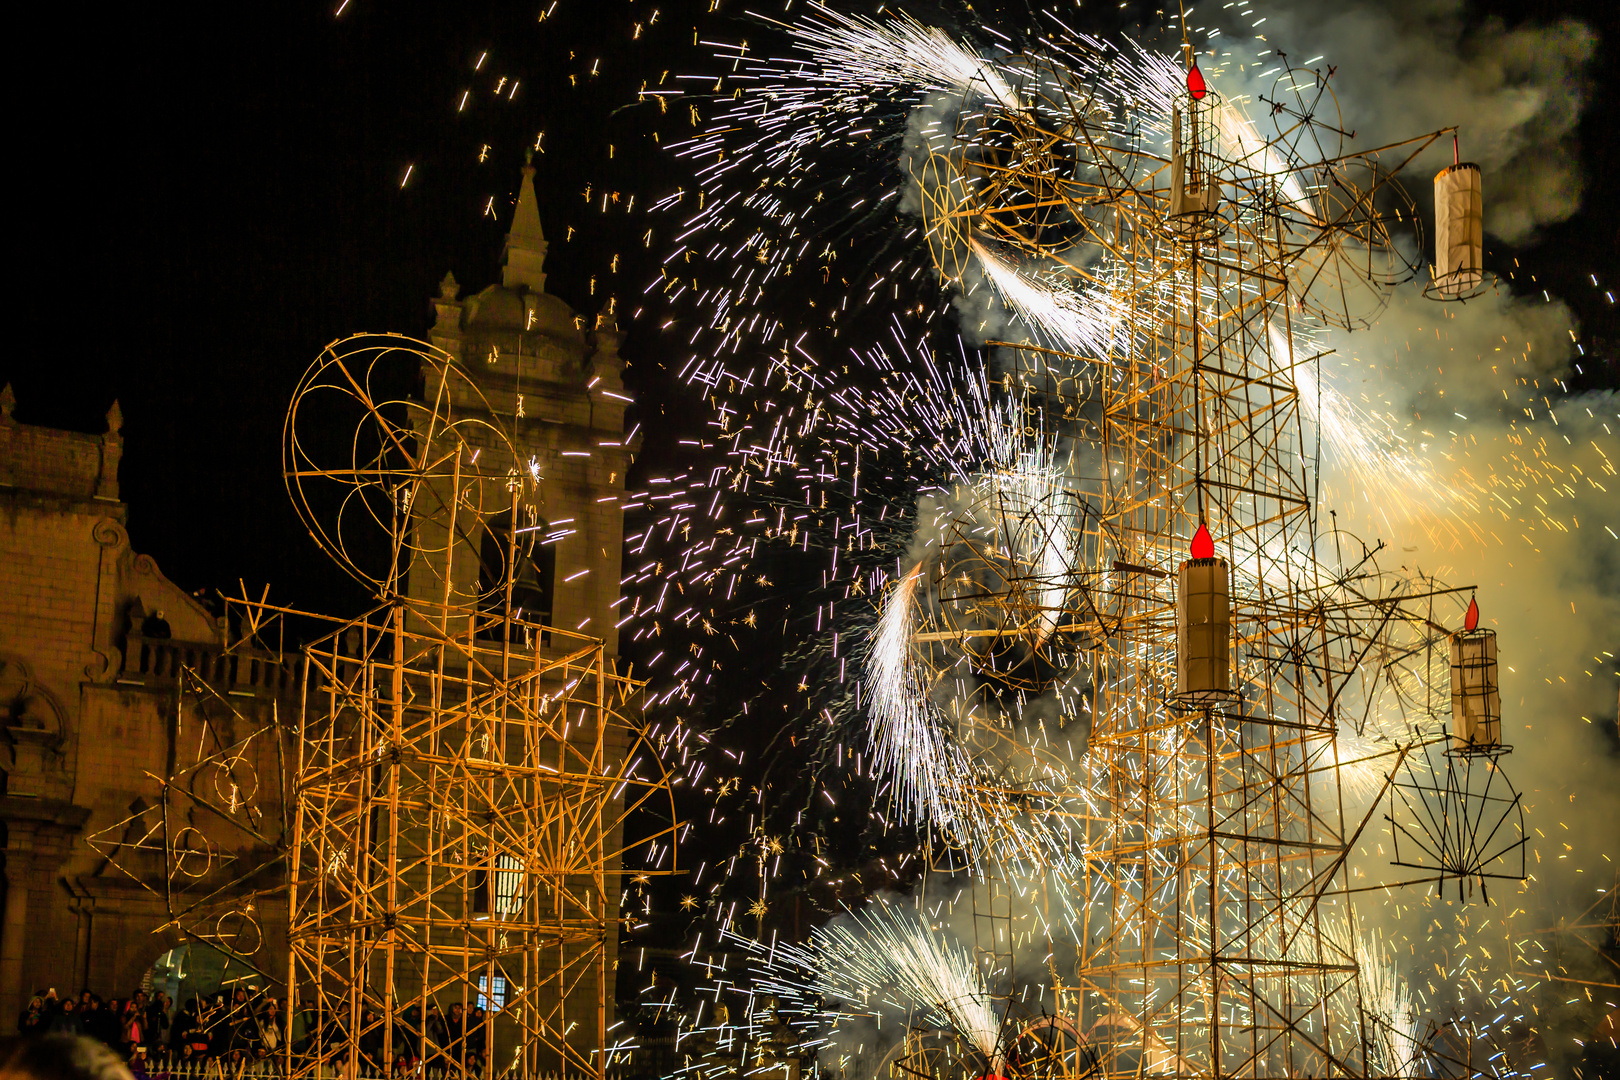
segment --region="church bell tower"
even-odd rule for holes
[[[591,321],[544,288],[546,247],[531,165],[525,165],[513,219],[505,241],[501,281],[463,299],[453,275],[447,274],[434,301],[437,317],[429,339],[456,360],[480,389],[496,423],[509,434],[517,460],[499,463],[523,478],[515,541],[493,525],[481,527],[482,535],[465,537],[451,564],[451,598],[474,603],[505,570],[506,551],[513,551],[513,604],[523,619],[604,639],[609,656],[616,656],[625,477],[637,444],[625,438],[624,416],[629,400],[622,383],[621,335],[610,306]],[[444,587],[429,574],[416,574],[409,583],[412,599],[439,600],[425,592]],[[458,417],[481,411],[485,402],[455,402]]]

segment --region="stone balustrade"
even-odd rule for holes
[[[270,697],[285,696],[295,692],[296,664],[265,652],[240,647],[228,652],[215,644],[188,642],[165,638],[149,638],[132,632],[127,638],[117,682],[122,685],[171,686],[178,682],[181,670],[189,668],[221,693]]]

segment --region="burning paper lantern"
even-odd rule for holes
[[[1452,736],[1454,748],[1460,750],[1489,750],[1500,746],[1500,707],[1496,634],[1494,630],[1478,628],[1479,609],[1476,600],[1471,600],[1465,620],[1465,628],[1451,637]]]
[[[1182,702],[1195,705],[1206,705],[1232,697],[1231,647],[1230,573],[1226,560],[1215,557],[1214,542],[1202,522],[1191,544],[1191,558],[1181,565],[1178,575],[1179,599],[1177,610],[1177,696]]]
[[[1476,295],[1484,285],[1482,254],[1482,179],[1478,164],[1458,162],[1436,174],[1434,191],[1436,231],[1434,278],[1429,294],[1439,299],[1464,299]]]

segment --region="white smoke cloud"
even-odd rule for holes
[[[1477,583],[1486,622],[1499,630],[1505,739],[1517,748],[1504,763],[1531,807],[1532,872],[1538,877],[1526,900],[1543,914],[1590,893],[1591,879],[1620,859],[1620,764],[1600,730],[1616,716],[1615,654],[1620,649],[1620,479],[1620,425],[1615,394],[1570,397],[1562,386],[1574,357],[1575,320],[1563,303],[1512,298],[1505,286],[1463,305],[1424,300],[1419,283],[1398,289],[1370,331],[1327,334],[1324,348],[1337,349],[1332,378],[1339,391],[1388,424],[1392,442],[1459,497],[1442,505],[1377,497],[1345,462],[1325,461],[1321,504],[1355,533],[1388,541],[1394,558],[1455,585]],[[1300,0],[1258,1],[1218,9],[1219,32],[1198,47],[1220,57],[1216,90],[1245,104],[1262,125],[1276,72],[1286,63],[1328,70],[1352,150],[1375,147],[1456,124],[1463,158],[1479,163],[1484,173],[1486,232],[1514,243],[1577,212],[1584,183],[1571,140],[1591,87],[1589,67],[1598,40],[1592,29],[1574,20],[1515,26],[1468,14],[1460,0],[1371,0],[1341,5]],[[1422,207],[1428,206],[1430,175],[1452,158],[1448,139],[1410,164],[1403,179]]]
[[[1578,209],[1584,184],[1570,140],[1591,87],[1585,70],[1598,42],[1592,28],[1572,19],[1507,28],[1499,19],[1470,16],[1461,0],[1371,0],[1350,4],[1329,4],[1311,0],[1262,1],[1247,10],[1267,21],[1256,27],[1254,17],[1223,8],[1220,35],[1207,42],[1231,66],[1217,88],[1230,97],[1235,86],[1252,95],[1270,95],[1275,74],[1262,78],[1259,73],[1279,66],[1278,49],[1287,54],[1289,64],[1302,65],[1322,54],[1310,67],[1338,66],[1331,80],[1347,129],[1360,147],[1373,147],[1446,127],[1458,125],[1462,158],[1479,163],[1486,175],[1485,230],[1507,242],[1522,242],[1539,226],[1565,219]],[[1450,162],[1450,146],[1435,145],[1418,163],[1436,169]]]

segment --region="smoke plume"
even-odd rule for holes
[[[1591,89],[1586,67],[1598,41],[1592,29],[1573,19],[1508,28],[1498,19],[1470,15],[1461,0],[1368,0],[1353,4],[1325,4],[1307,0],[1287,0],[1281,3],[1240,4],[1222,11],[1221,33],[1205,45],[1231,66],[1218,89],[1231,97],[1233,77],[1252,96],[1269,96],[1283,52],[1289,65],[1336,68],[1330,84],[1357,146],[1367,148],[1456,125],[1463,159],[1478,162],[1486,176],[1485,231],[1511,244],[1526,240],[1538,226],[1566,219],[1577,210],[1584,184],[1571,143],[1580,113]],[[1433,147],[1420,163],[1437,169],[1450,162],[1450,145]],[[1264,108],[1250,104],[1258,121]]]

